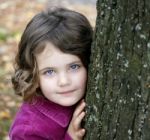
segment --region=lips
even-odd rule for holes
[[[74,92],[76,90],[69,90],[65,91],[57,92],[60,94],[68,94]]]

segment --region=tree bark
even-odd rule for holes
[[[97,18],[94,39],[92,46],[91,63],[89,69],[88,86],[86,98],[87,106],[87,111],[86,120],[85,126],[87,131],[86,135],[85,140],[150,140],[150,0],[99,0],[97,2]]]

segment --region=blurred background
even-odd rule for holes
[[[17,50],[18,43],[20,39],[22,33],[26,25],[33,16],[38,12],[46,8],[46,7],[57,6],[62,6],[80,12],[86,16],[92,24],[93,28],[95,27],[96,13],[96,0],[0,0],[0,140],[8,140],[8,131],[17,110],[20,105],[21,101],[20,97],[14,94],[11,83],[11,76],[13,72],[13,68],[15,55]]]

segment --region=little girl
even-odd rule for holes
[[[18,53],[16,57],[16,62],[15,73],[12,80],[16,94],[23,96],[24,101],[10,129],[9,135],[11,140],[82,140],[85,133],[85,129],[81,127],[81,122],[85,115],[84,109],[85,107],[84,96],[86,88],[87,76],[87,70],[89,61],[92,36],[93,31],[91,26],[87,19],[80,13],[62,8],[55,8],[50,10],[44,11],[34,16],[32,20],[28,24],[21,38]]]

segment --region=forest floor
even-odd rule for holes
[[[9,129],[16,112],[19,107],[21,103],[21,98],[14,94],[11,83],[11,77],[13,72],[14,60],[17,49],[17,46],[20,39],[22,33],[25,27],[28,22],[35,14],[43,9],[48,5],[49,6],[65,6],[66,7],[80,12],[87,16],[87,17],[90,21],[93,27],[95,26],[96,11],[96,7],[95,4],[86,1],[86,3],[83,2],[85,0],[82,0],[82,3],[78,0],[76,3],[71,0],[61,0],[61,2],[58,0],[53,0],[53,2],[51,2],[47,0],[24,0],[26,1],[20,0],[1,0],[0,3],[0,140],[8,140],[8,131]]]

